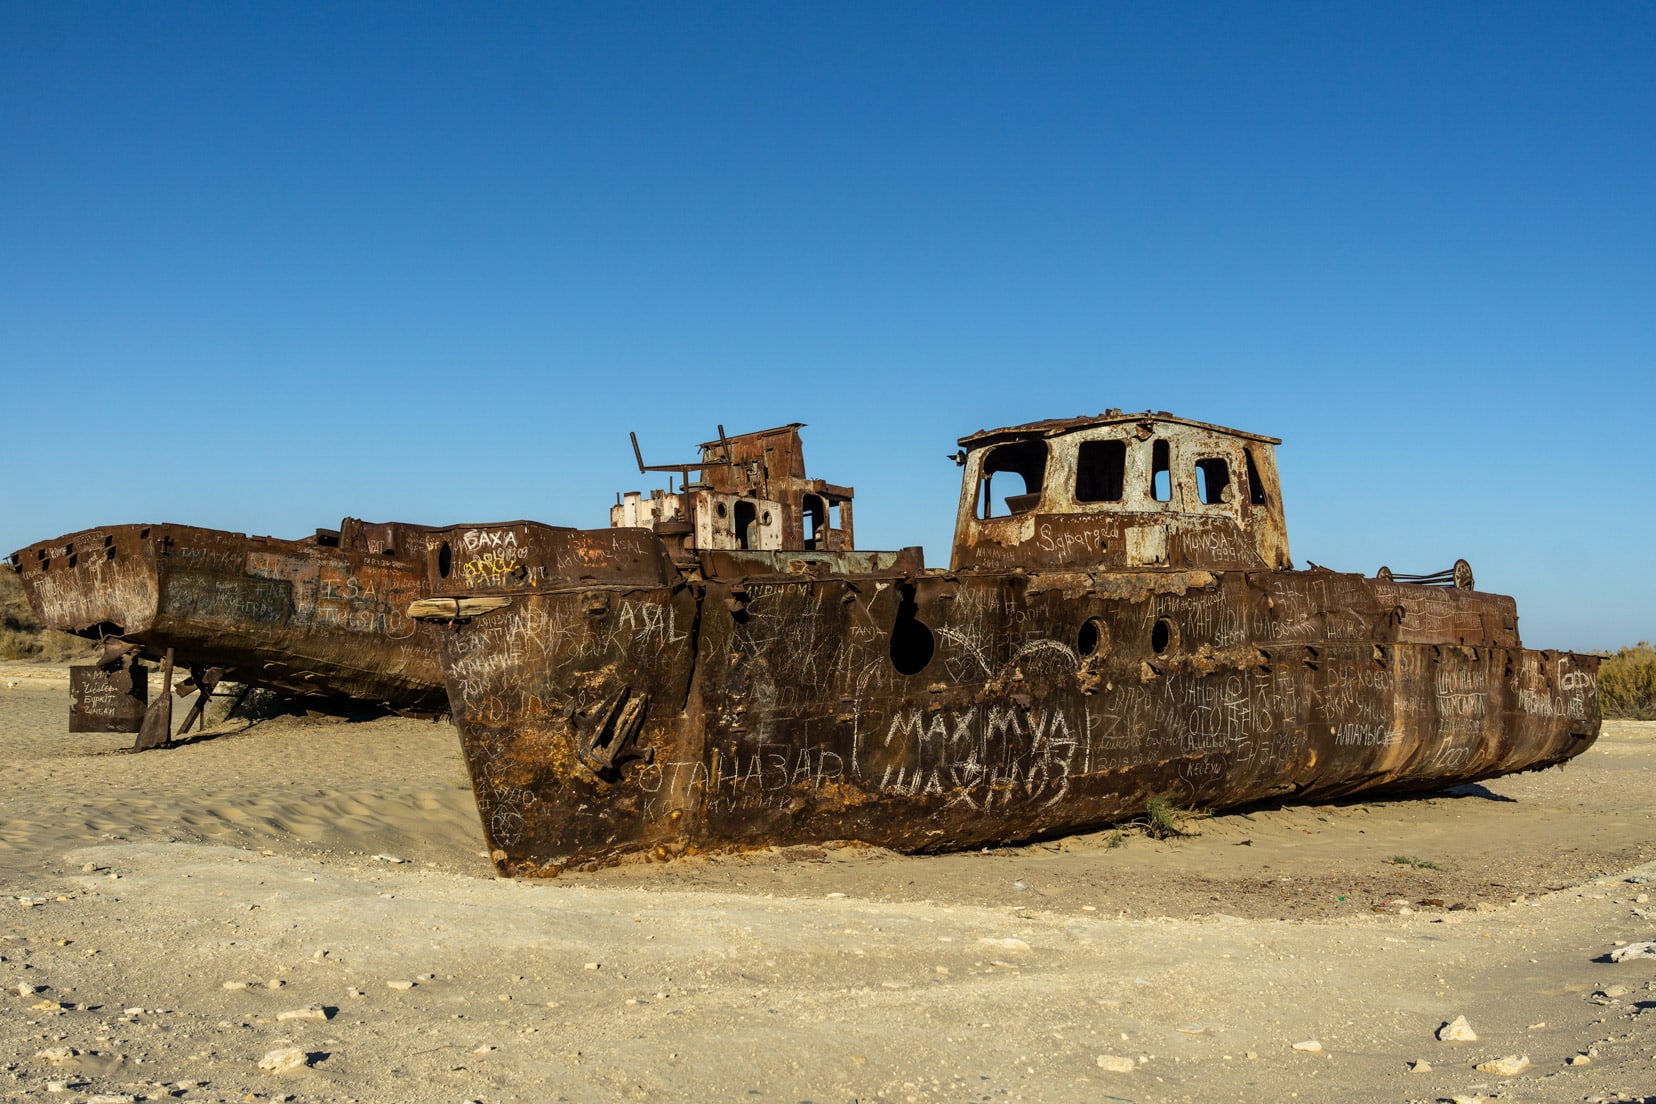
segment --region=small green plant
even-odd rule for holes
[[[1147,800],[1145,818],[1145,832],[1152,838],[1160,840],[1184,836],[1188,834],[1183,828],[1182,822],[1187,812],[1168,798],[1157,796]]]
[[[1396,855],[1389,858],[1387,862],[1393,865],[1406,866],[1417,869],[1439,870],[1442,868],[1438,864],[1429,860],[1421,859],[1405,855]]]

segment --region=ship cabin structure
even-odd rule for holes
[[[719,427],[719,439],[700,444],[700,459],[693,464],[645,465],[634,435],[633,443],[640,472],[670,472],[680,474],[679,489],[625,492],[611,510],[611,528],[650,528],[680,557],[713,550],[844,552],[854,549],[852,506],[854,489],[807,477],[799,432],[803,422],[732,436]]]
[[[1127,414],[1113,408],[1098,416],[1048,420],[980,432],[961,438],[955,459],[964,468],[950,570],[1275,570],[1292,568],[1274,450],[1281,440],[1181,418],[1164,412]]]

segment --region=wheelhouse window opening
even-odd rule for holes
[[[1151,482],[1151,498],[1159,502],[1168,502],[1171,498],[1170,445],[1166,440],[1158,439],[1153,442]]]
[[[1249,447],[1244,450],[1246,466],[1246,476],[1248,481],[1250,502],[1254,505],[1265,505],[1267,501],[1267,496],[1254,456],[1254,450]]]
[[[992,449],[984,461],[981,471],[978,500],[979,517],[984,519],[1020,514],[1033,509],[1040,500],[1048,451],[1045,440],[1025,440],[999,445]],[[1004,477],[992,487],[993,477],[998,474]],[[995,500],[996,493],[1004,496],[998,505]]]
[[[1227,500],[1230,481],[1227,461],[1221,457],[1197,459],[1195,466],[1195,473],[1198,501],[1204,505],[1221,505]]]
[[[1125,440],[1113,439],[1109,440],[1091,440],[1081,442],[1077,453],[1077,471],[1074,497],[1077,503],[1121,502],[1124,495],[1126,444]]]
[[[742,549],[751,549],[756,545],[757,509],[754,503],[740,499],[736,504],[734,518],[734,529],[738,547]]]
[[[827,522],[828,509],[822,497],[814,494],[805,494],[802,500],[802,534],[804,546],[808,551],[817,549]]]

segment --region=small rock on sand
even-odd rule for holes
[[[1478,1037],[1464,1015],[1459,1015],[1453,1020],[1442,1025],[1436,1033],[1437,1039],[1447,1042],[1466,1042],[1477,1041]]]
[[[326,1021],[329,1017],[327,1009],[319,1005],[313,1005],[304,1009],[288,1010],[278,1013],[277,1021],[307,1020],[318,1021]]]
[[[1097,1056],[1096,1063],[1099,1068],[1109,1072],[1118,1073],[1133,1073],[1137,1067],[1136,1062],[1131,1058],[1113,1055],[1105,1054]]]
[[[1509,1055],[1496,1060],[1480,1063],[1475,1066],[1476,1070],[1501,1076],[1513,1076],[1530,1067],[1530,1059],[1526,1056]]]
[[[1432,1068],[1429,1062],[1423,1059],[1418,1059],[1409,1063],[1409,1071],[1415,1073],[1421,1073],[1432,1072]]]
[[[309,1065],[309,1057],[303,1049],[294,1047],[271,1050],[259,1061],[258,1068],[263,1071],[274,1073],[281,1073],[305,1067]]]
[[[1323,1050],[1323,1046],[1319,1040],[1312,1039],[1296,1042],[1292,1044],[1292,1049],[1296,1051],[1315,1053],[1319,1053]]]
[[[1619,962],[1644,958],[1656,958],[1656,941],[1647,941],[1629,944],[1611,951],[1609,957],[1612,962]]]

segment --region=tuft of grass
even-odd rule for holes
[[[1393,865],[1406,866],[1417,869],[1436,870],[1442,869],[1438,864],[1429,860],[1421,859],[1405,855],[1395,855],[1385,861]]]
[[[1599,700],[1602,713],[1607,717],[1650,720],[1656,718],[1656,648],[1647,640],[1603,656],[1599,668]]]
[[[1168,798],[1157,796],[1147,800],[1145,818],[1145,832],[1152,838],[1160,840],[1190,835],[1183,827],[1183,821],[1188,815],[1187,811]]]

